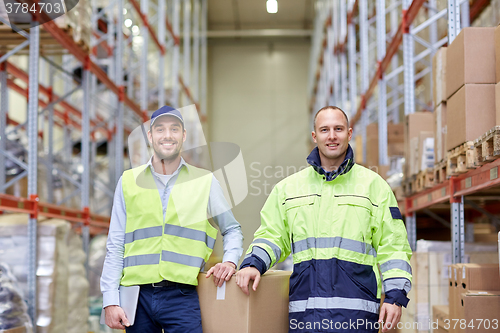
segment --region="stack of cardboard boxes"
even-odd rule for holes
[[[494,40],[495,28],[464,28],[449,46],[446,52],[446,91],[447,101],[446,120],[447,126],[446,149],[450,150],[466,142],[475,140],[492,128],[496,124],[495,97],[495,85],[496,81],[495,68],[495,45]]]
[[[454,304],[453,297],[449,284],[451,274],[449,267],[452,261],[451,242],[418,240],[417,245],[417,251],[413,252],[410,263],[413,271],[412,288],[408,296],[410,300],[407,308],[403,310],[399,327],[401,333],[445,332],[437,331],[439,327],[443,330],[442,324],[448,317],[449,305]],[[465,261],[498,265],[498,254],[495,245],[482,245],[465,243]],[[436,305],[439,310],[435,309]]]
[[[405,137],[405,162],[404,177],[408,180],[426,168],[426,155],[427,139],[434,138],[434,161],[437,166],[441,164],[446,165],[447,159],[455,158],[446,153],[469,142],[468,150],[482,144],[479,139],[486,133],[500,124],[500,26],[496,28],[483,28],[476,27],[464,28],[451,44],[438,50],[433,58],[433,102],[434,106],[433,119],[429,121],[430,113],[420,112],[406,116]],[[493,141],[492,155],[500,155],[500,142]],[[444,177],[437,177],[436,182],[442,182]],[[475,164],[473,160],[473,164],[467,163],[467,169]],[[455,171],[447,170],[448,176]]]
[[[489,332],[497,331],[500,327],[500,277],[498,264],[471,264],[456,264],[449,267],[450,274],[449,281],[449,325],[447,331],[451,333],[474,332]]]

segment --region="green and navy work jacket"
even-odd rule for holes
[[[178,177],[172,189],[165,212],[150,168],[145,165],[124,172],[122,179],[123,194],[126,208],[126,223],[124,253],[124,266],[120,284],[125,286],[155,283],[164,280],[193,285],[197,285],[197,278],[199,273],[212,253],[218,231],[208,222],[207,207],[213,175],[209,171],[189,165],[180,169]]]
[[[341,327],[343,332],[374,332],[379,331],[368,325],[378,322],[382,284],[385,292],[385,302],[406,305],[409,300],[406,296],[410,289],[412,276],[410,262],[411,252],[404,223],[394,195],[390,187],[378,174],[353,162],[353,152],[349,145],[344,162],[335,172],[326,172],[321,166],[318,148],[313,149],[307,160],[311,166],[284,179],[274,187],[261,211],[261,226],[256,232],[241,267],[255,266],[262,274],[276,263],[283,261],[292,253],[294,267],[290,280],[289,301],[290,332],[299,332],[302,327],[308,332],[307,323],[322,323],[321,332]],[[362,326],[344,325],[354,321]]]

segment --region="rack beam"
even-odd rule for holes
[[[90,60],[89,55],[85,53],[81,47],[79,47],[73,39],[62,31],[52,20],[44,24],[44,28],[64,47],[78,60],[84,64],[88,63],[89,70],[109,89],[118,96],[121,94],[121,89],[113,83],[113,82],[102,69],[94,62]],[[143,115],[138,105],[125,95],[124,97],[124,104],[126,105],[142,119]]]

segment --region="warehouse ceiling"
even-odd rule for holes
[[[278,12],[274,14],[268,13],[266,9],[266,0],[208,0],[208,25],[209,37],[211,32],[217,32],[220,36],[224,36],[228,37],[232,34],[238,35],[243,33],[258,35],[263,31],[271,29],[277,34],[288,35],[306,33],[311,33],[313,24],[314,12],[314,0],[278,0]]]

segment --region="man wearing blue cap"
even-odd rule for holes
[[[153,113],[147,135],[154,152],[148,164],[124,172],[116,187],[107,244],[107,252],[101,279],[101,288],[107,325],[114,329],[126,329],[127,332],[169,333],[202,332],[200,309],[196,288],[198,274],[212,253],[218,231],[209,222],[210,215],[223,236],[224,260],[210,269],[205,277],[213,275],[215,284],[220,286],[231,278],[241,255],[243,238],[240,225],[235,219],[225,199],[219,183],[210,172],[187,164],[181,156],[182,146],[187,137],[183,118],[179,111],[168,106],[164,106]],[[135,321],[132,326],[119,304],[119,285],[124,286],[140,285],[140,289]]]

